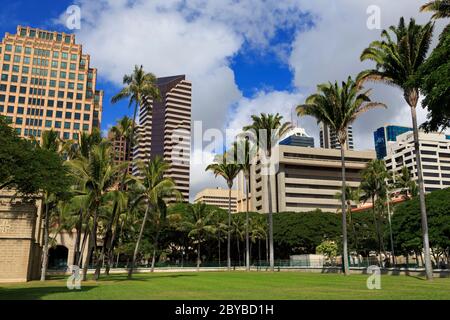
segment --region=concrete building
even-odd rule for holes
[[[161,156],[170,166],[167,176],[172,178],[175,182],[178,190],[181,192],[185,202],[189,200],[190,159],[191,119],[191,83],[185,79],[184,75],[178,76],[166,77],[157,79],[157,85],[160,91],[161,97],[160,101],[149,101],[141,107],[139,115],[139,124],[137,128],[137,132],[138,136],[136,145],[133,151],[133,159],[136,161],[148,161],[151,157]],[[135,165],[133,169],[133,174],[139,175],[138,169]]]
[[[211,188],[207,188],[197,193],[194,199],[194,203],[198,203],[201,202],[210,205],[214,205],[226,210],[228,210],[229,202],[229,190],[227,189],[216,188],[216,189]],[[238,190],[231,190],[231,212],[236,214],[237,210],[237,206]]]
[[[408,127],[393,125],[385,125],[377,129],[374,133],[374,140],[375,150],[377,155],[377,159],[384,159],[385,156],[386,158],[388,145],[395,143],[397,136],[406,132],[412,131],[412,128]]]
[[[82,51],[82,45],[75,43],[75,35],[49,31],[27,27],[17,26],[17,34],[6,33],[0,45],[0,114],[5,116],[20,136],[25,137],[33,136],[39,138],[43,131],[53,129],[57,131],[62,139],[77,139],[80,131],[92,132],[93,127],[100,127],[102,108],[103,92],[96,89],[97,69],[90,67],[90,56]]]
[[[336,133],[330,128],[325,124],[321,122],[319,125],[320,131],[320,148],[331,149],[340,149],[340,144],[338,141]],[[353,131],[352,126],[349,126],[347,131],[348,135],[347,142],[347,150],[354,150]]]
[[[116,135],[115,133],[110,130],[108,133],[108,140],[111,141],[112,147],[114,154],[114,161],[115,165],[123,163],[124,161],[128,161],[130,162],[129,169],[130,174],[132,171],[132,157],[130,145],[128,141],[120,135]]]
[[[420,150],[422,163],[422,169],[425,188],[425,192],[429,192],[450,187],[450,141],[445,134],[420,132],[419,135]],[[395,174],[399,174],[404,166],[408,168],[413,180],[417,181],[417,167],[414,146],[414,141],[413,132],[407,132],[397,136],[395,143],[388,145],[387,155],[384,159],[386,163],[387,169],[391,171]]]
[[[313,148],[282,145],[275,147],[274,153],[278,159],[278,169],[276,175],[271,175],[272,197],[272,212],[305,212],[319,209],[323,211],[334,212],[340,209],[341,204],[340,200],[335,198],[336,193],[340,192],[342,184],[341,177],[341,166],[340,151],[336,149]],[[269,212],[268,204],[267,175],[262,174],[262,165],[259,160],[251,167],[250,190],[250,205],[251,211],[262,212]],[[346,152],[346,173],[347,183],[350,187],[357,188],[361,182],[360,172],[366,167],[368,162],[375,159],[375,151],[355,151],[351,150]],[[241,174],[238,178],[238,188],[239,194],[245,194],[243,177]],[[241,203],[245,203],[244,198]]]

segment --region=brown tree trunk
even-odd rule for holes
[[[346,202],[345,189],[346,185],[345,166],[345,143],[341,143],[341,149],[342,181],[341,201],[342,223],[343,245],[343,267],[345,275],[350,275],[349,268],[348,256],[347,239],[347,233],[346,210]]]
[[[150,204],[148,204],[146,209],[143,221],[141,226],[140,231],[136,244],[133,256],[133,258],[129,267],[128,274],[128,279],[131,279],[135,263],[139,249],[140,244],[143,234],[146,222],[147,221],[150,208]]]
[[[250,251],[249,246],[250,248],[249,239],[249,196],[250,178],[248,173],[245,178],[246,182],[246,222],[245,226],[246,248],[246,254],[245,258],[246,264],[246,271],[250,271]]]
[[[49,239],[49,207],[47,203],[45,203],[45,207],[44,228],[44,244],[42,252],[42,261],[41,272],[41,276],[40,281],[45,281],[46,279],[46,275],[48,263]]]

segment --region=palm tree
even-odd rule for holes
[[[174,196],[178,199],[181,197],[179,193],[175,188],[176,186],[174,182],[171,178],[164,177],[164,175],[171,166],[158,156],[145,163],[138,163],[138,166],[143,176],[142,180],[138,180],[137,183],[136,188],[139,195],[135,201],[135,205],[138,205],[142,203],[146,204],[145,214],[141,225],[131,264],[128,271],[128,279],[132,278],[133,269],[135,264],[146,223],[149,217],[150,211],[154,214],[160,214],[159,219],[165,219],[166,215],[166,208],[165,199],[168,197]],[[155,259],[156,250],[157,248],[160,228],[158,226],[154,240],[154,252],[153,259]]]
[[[233,185],[235,179],[240,172],[241,168],[238,163],[231,161],[230,163],[229,161],[227,153],[224,153],[220,162],[211,164],[207,166],[206,171],[212,171],[216,177],[220,175],[222,177],[226,180],[227,185],[229,189],[228,221],[227,244],[227,267],[229,272],[231,269],[231,192]]]
[[[240,166],[244,176],[246,183],[246,215],[245,230],[246,252],[246,270],[250,272],[250,251],[249,228],[249,200],[250,178],[250,172],[254,157],[256,153],[256,149],[254,144],[250,142],[248,136],[243,139],[238,139],[233,145],[233,152],[235,155],[237,161]]]
[[[228,228],[226,222],[226,215],[223,209],[216,209],[213,214],[213,220],[212,225],[214,226],[215,232],[217,236],[218,248],[218,259],[219,267],[221,267],[221,243]]]
[[[417,186],[414,180],[412,180],[411,174],[406,166],[403,166],[400,174],[396,175],[395,178],[394,187],[399,190],[402,197],[406,200],[410,199],[418,194]]]
[[[362,178],[361,187],[362,194],[361,199],[365,202],[371,198],[373,216],[377,234],[379,246],[380,264],[382,264],[381,253],[385,253],[384,243],[380,223],[384,204],[388,199],[388,190],[386,181],[391,179],[391,174],[387,170],[383,160],[372,160],[368,165],[361,173]],[[379,210],[377,215],[377,206]]]
[[[345,187],[345,196],[347,207],[348,218],[349,220],[348,222],[352,229],[353,238],[356,251],[358,251],[358,239],[352,215],[352,202],[355,203],[359,203],[361,196],[361,194],[360,196],[361,190],[358,188],[353,188],[347,185]],[[337,192],[335,196],[336,199],[342,199],[342,194],[341,192]]]
[[[308,97],[305,104],[297,106],[297,112],[299,116],[303,116],[307,115],[315,117],[318,122],[323,122],[336,132],[338,140],[340,144],[342,168],[342,189],[341,193],[343,246],[344,271],[347,276],[349,273],[347,239],[346,204],[345,191],[346,187],[345,168],[345,153],[348,127],[362,114],[371,109],[386,105],[376,102],[372,102],[369,97],[371,90],[362,91],[363,88],[349,77],[346,82],[342,82],[341,87],[337,82],[317,85],[318,92]]]
[[[419,89],[415,78],[420,74],[419,69],[421,65],[425,62],[426,56],[431,43],[434,25],[430,22],[425,25],[417,25],[414,19],[411,19],[407,27],[402,16],[398,25],[389,28],[394,37],[394,40],[388,30],[383,30],[381,34],[383,41],[374,41],[361,53],[361,61],[370,60],[376,62],[376,68],[361,72],[358,78],[358,82],[371,81],[380,81],[389,85],[400,88],[403,92],[404,97],[411,110],[414,138],[419,190],[419,197],[421,210],[422,230],[424,252],[426,273],[427,279],[432,280],[432,271],[429,242],[428,227],[425,199],[425,193],[422,170],[416,109],[419,97]]]
[[[293,126],[288,122],[282,122],[283,117],[277,113],[278,114],[268,114],[262,113],[258,116],[254,115],[251,117],[253,122],[252,124],[244,127],[243,130],[251,132],[259,150],[262,150],[267,160],[268,158],[267,168],[268,207],[269,229],[270,265],[271,271],[274,271],[274,256],[273,233],[272,190],[271,184],[272,168],[271,160],[272,154],[272,150],[282,136],[286,134]]]
[[[89,153],[89,158],[82,157],[78,159],[68,161],[67,163],[74,178],[82,188],[84,194],[77,196],[87,203],[87,206],[92,214],[92,227],[90,227],[88,250],[88,254],[86,258],[83,270],[83,280],[86,280],[87,269],[89,265],[91,252],[97,253],[97,233],[100,208],[105,203],[105,197],[118,182],[118,175],[126,164],[120,165],[114,165],[110,146],[107,142],[103,142],[98,145],[94,146]],[[94,277],[98,279],[100,270],[98,266]],[[101,265],[101,260],[97,255],[97,264]]]
[[[124,75],[123,80],[124,87],[116,95],[112,97],[111,102],[113,104],[125,99],[129,100],[128,108],[134,104],[133,118],[129,129],[128,144],[130,150],[132,150],[135,139],[135,127],[137,111],[143,106],[147,108],[151,108],[151,101],[158,100],[160,99],[160,93],[156,84],[157,80],[154,74],[145,72],[142,65],[139,68],[136,64],[132,74],[128,75]],[[115,203],[113,209],[111,217],[106,229],[106,234],[109,238],[115,220],[116,222],[117,207],[117,203]],[[124,191],[125,182],[128,171],[128,167],[126,167],[123,172],[122,179],[119,185],[119,190]]]
[[[42,259],[41,276],[40,280],[45,282],[48,263],[49,241],[49,230],[50,212],[52,208],[55,204],[56,199],[55,195],[44,191],[43,197],[44,211],[45,212],[44,219],[44,242],[42,254]],[[47,150],[57,153],[59,150],[59,137],[56,131],[51,130],[49,131],[44,131],[42,135],[41,148]]]
[[[436,1],[431,1],[421,6],[420,11],[423,12],[433,12],[432,20],[433,19],[447,18],[450,17],[450,1],[446,0],[434,0]]]
[[[216,232],[214,225],[213,216],[214,211],[205,204],[200,202],[192,205],[189,205],[181,223],[183,229],[188,231],[188,236],[196,242],[197,246],[197,269],[198,271],[200,266],[201,260],[201,243],[205,241],[208,237]]]

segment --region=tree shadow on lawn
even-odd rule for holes
[[[65,286],[56,286],[30,287],[10,288],[4,287],[0,287],[0,300],[40,300],[44,297],[51,294],[65,293],[78,292],[86,292],[91,290],[97,286],[82,285],[80,290],[70,290]]]
[[[138,282],[143,281],[150,281],[154,279],[161,278],[173,278],[192,277],[196,277],[199,275],[195,274],[167,274],[161,275],[141,273],[142,274],[134,274],[132,278],[133,279],[128,279],[127,275],[125,274],[104,276],[100,276],[100,278],[98,282],[107,281],[117,282],[132,281]],[[87,280],[90,281],[96,281],[93,279],[93,275],[89,275]]]

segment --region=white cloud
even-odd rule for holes
[[[403,15],[408,23],[410,17],[414,17],[417,23],[425,23],[429,21],[430,14],[420,13],[419,8],[426,1],[414,0],[399,0],[395,1],[387,0],[343,0],[338,2],[325,0],[307,1],[301,0],[303,8],[310,11],[316,18],[316,25],[307,31],[297,33],[296,38],[292,45],[292,50],[289,62],[294,74],[294,85],[312,93],[316,84],[329,81],[344,80],[350,75],[355,76],[362,70],[374,66],[368,62],[361,63],[359,58],[362,50],[368,46],[371,41],[380,39],[381,30],[369,30],[366,25],[369,16],[366,12],[369,5],[377,5],[381,11],[381,29],[385,29],[392,25],[397,25],[401,16]],[[388,109],[371,111],[356,121],[354,127],[355,144],[358,149],[373,148],[373,131],[385,123],[411,125],[410,111],[403,98],[402,92],[398,89],[376,84],[368,83],[367,87],[374,87],[373,100],[383,102],[388,105]],[[419,121],[424,120],[426,112],[418,106]],[[438,21],[435,33],[439,34],[442,29],[443,23]]]
[[[91,55],[92,65],[98,68],[100,77],[120,86],[123,74],[129,73],[135,64],[140,64],[158,76],[185,74],[193,84],[193,120],[202,120],[204,128],[241,127],[249,121],[250,115],[262,112],[280,112],[287,121],[291,119],[290,111],[292,107],[302,102],[306,95],[313,92],[315,84],[329,80],[343,80],[347,75],[356,73],[365,66],[359,62],[359,53],[370,41],[379,37],[380,30],[371,31],[366,28],[366,9],[369,4],[380,5],[382,12],[382,27],[397,23],[400,16],[417,16],[420,23],[426,21],[430,15],[418,13],[418,9],[424,1],[412,0],[344,0],[340,1],[276,0],[105,0],[97,1],[79,0],[75,3],[81,6],[82,28],[76,32],[77,41],[83,44],[83,50]],[[298,88],[295,92],[262,90],[250,98],[243,97],[234,78],[234,73],[230,65],[233,57],[246,46],[252,48],[251,53],[276,54],[280,60],[288,63],[294,74],[293,84]],[[355,125],[356,143],[358,147],[371,147],[371,131],[388,119],[392,122],[409,123],[409,116],[400,92],[377,84],[373,98],[389,103],[389,112],[375,111],[361,118]],[[191,166],[191,197],[203,187],[224,185],[210,174],[204,173],[204,164]],[[272,43],[279,29],[297,29],[294,43]],[[317,146],[318,131],[314,118],[299,119],[299,124],[315,137]],[[305,14],[314,17],[316,24],[308,30]],[[198,149],[193,151],[193,155],[200,153]],[[58,21],[66,21],[62,15]]]

